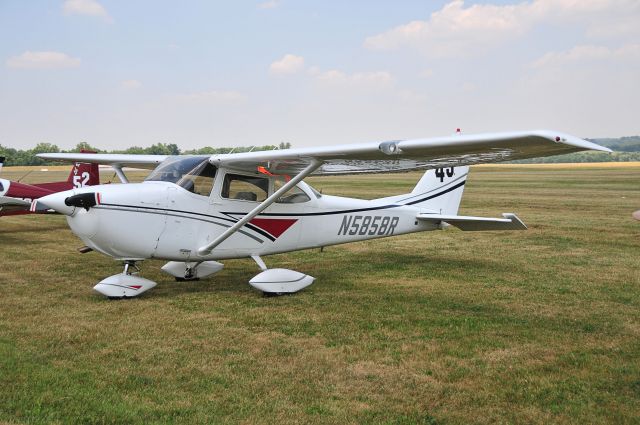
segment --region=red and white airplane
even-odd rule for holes
[[[0,179],[0,216],[27,214],[31,213],[30,207],[33,200],[58,192],[81,187],[100,184],[98,164],[82,163],[75,163],[66,181],[34,184],[27,184],[16,181],[12,181],[5,179]],[[0,157],[0,171],[4,162],[5,157]],[[83,151],[83,156],[86,152],[87,151]]]
[[[52,209],[67,216],[69,227],[90,248],[124,262],[124,272],[104,279],[93,288],[109,298],[134,297],[157,285],[134,271],[137,262],[151,257],[170,261],[161,269],[179,279],[196,279],[211,275],[224,267],[217,260],[252,257],[263,271],[249,281],[251,285],[267,294],[296,292],[313,283],[314,277],[292,270],[267,268],[261,256],[423,231],[438,230],[454,226],[466,231],[493,230],[524,230],[527,226],[514,214],[503,214],[500,219],[457,215],[469,169],[468,165],[553,155],[586,150],[610,150],[573,136],[547,131],[450,136],[439,138],[203,156],[40,154],[42,158],[110,164],[124,183],[128,183],[121,167],[155,168],[143,183],[85,187],[49,195],[33,202],[33,210]],[[364,173],[398,172],[425,169],[425,173],[411,192],[381,199],[365,200],[320,194],[302,180],[309,175],[340,175]]]

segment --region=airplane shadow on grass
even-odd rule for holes
[[[468,272],[472,275],[490,275],[500,271],[505,271],[505,265],[499,261],[486,258],[466,259],[440,255],[427,252],[423,255],[391,255],[387,252],[383,255],[378,251],[350,253],[345,263],[343,258],[338,261],[335,255],[319,256],[315,262],[302,261],[297,265],[292,260],[280,266],[276,255],[275,260],[267,263],[274,267],[287,267],[314,276],[316,280],[313,287],[319,284],[331,286],[332,290],[349,290],[355,288],[358,281],[364,277],[374,279],[382,277],[391,279],[395,276],[401,278],[418,279],[422,276],[432,279]],[[167,276],[157,280],[159,285],[152,290],[142,295],[142,297],[159,298],[171,297],[183,293],[224,293],[235,294],[251,292],[260,293],[248,284],[249,280],[260,272],[256,266],[243,269],[236,268],[224,270],[216,275],[195,282],[175,282],[172,277]],[[391,283],[388,288],[394,288]],[[344,264],[339,266],[340,261]]]

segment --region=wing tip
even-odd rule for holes
[[[550,130],[541,130],[534,132],[540,136],[549,139],[557,143],[561,143],[567,145],[572,146],[581,150],[591,150],[609,153],[614,152],[609,148],[605,147],[593,142],[574,136],[565,133],[557,132]]]

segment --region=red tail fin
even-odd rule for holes
[[[99,168],[98,164],[82,163],[75,163],[68,178],[67,183],[73,188],[78,188],[86,186],[100,185]],[[92,151],[81,150],[81,153],[96,153]]]

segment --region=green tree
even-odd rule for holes
[[[76,147],[69,151],[67,152],[81,152],[82,150],[89,151],[98,152],[98,153],[102,152],[101,150],[97,148],[90,145],[89,143],[85,142],[81,142],[76,145]]]

